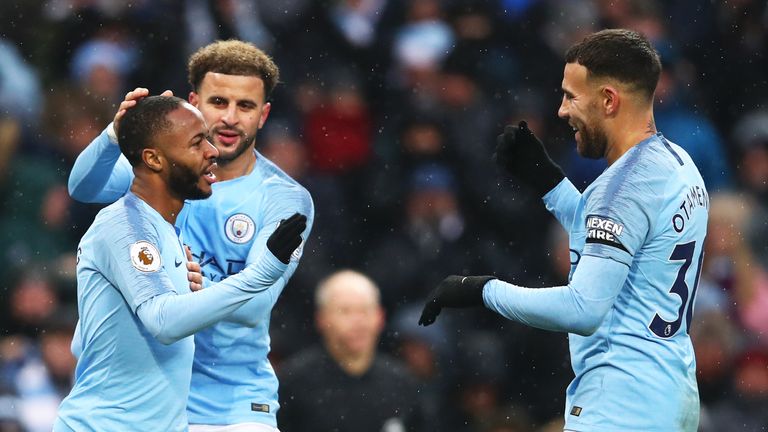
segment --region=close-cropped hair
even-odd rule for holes
[[[141,154],[143,149],[155,147],[154,138],[159,134],[172,129],[172,123],[167,119],[168,114],[179,108],[185,101],[180,98],[172,96],[149,96],[138,101],[134,107],[127,110],[120,122],[118,133],[118,143],[121,151],[132,166],[137,166],[142,160]]]
[[[650,101],[653,97],[660,75],[662,67],[659,54],[645,37],[634,31],[623,29],[607,29],[589,35],[579,42],[570,47],[565,56],[566,63],[577,63],[585,67],[588,72],[588,78],[611,78],[628,85],[632,90],[640,92]]]
[[[261,78],[264,84],[265,94],[267,100],[279,81],[279,69],[272,59],[264,52],[251,43],[237,40],[227,40],[212,43],[197,50],[190,58],[188,64],[188,79],[193,91],[197,91],[203,79],[208,72],[220,73],[228,75],[255,76]]]
[[[368,289],[372,294],[376,303],[380,303],[380,290],[374,281],[364,274],[354,270],[348,269],[341,269],[325,277],[319,282],[315,291],[315,305],[317,310],[322,309],[328,304],[328,292],[333,285],[340,283],[346,284],[353,283],[358,286]]]

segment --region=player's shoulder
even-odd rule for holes
[[[112,243],[125,239],[157,239],[158,235],[157,225],[159,216],[152,215],[147,205],[134,195],[128,194],[103,209],[98,213],[91,228],[93,236],[104,239]]]
[[[292,208],[298,206],[297,210],[305,213],[309,211],[313,211],[314,207],[311,195],[307,189],[296,180],[291,177],[275,164],[267,158],[258,153],[259,162],[257,166],[260,171],[259,176],[262,180],[262,193],[267,202],[278,206],[282,203],[287,205]]]
[[[264,156],[257,152],[258,163],[256,165],[256,169],[259,170],[259,176],[262,180],[267,190],[274,192],[281,192],[298,194],[302,195],[304,194],[309,195],[308,191],[296,180],[294,179],[273,162]]]
[[[680,176],[680,169],[690,158],[682,149],[666,140],[661,134],[657,134],[634,146],[605,171],[592,185],[590,194],[600,198],[608,200],[635,199],[653,202],[663,196],[669,182],[673,181]]]

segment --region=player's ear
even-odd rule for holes
[[[271,104],[270,102],[266,102],[263,107],[263,108],[258,128],[261,129],[264,125],[268,117],[271,110]]]
[[[162,171],[162,157],[158,149],[154,148],[144,148],[142,151],[142,160],[145,166],[146,166],[152,171],[156,173]]]
[[[618,90],[612,86],[608,85],[601,88],[601,106],[606,116],[615,116],[618,110],[620,103],[620,99]]]
[[[199,100],[200,102],[199,96],[196,92],[192,91],[190,91],[188,98],[189,103],[193,106],[198,107]]]

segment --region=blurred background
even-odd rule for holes
[[[0,363],[0,431],[49,431],[60,400],[69,392],[75,362],[68,350],[76,318],[75,247],[101,206],[81,204],[69,198],[65,182],[76,156],[110,121],[125,92],[142,85],[156,95],[167,88],[186,98],[186,58],[197,48],[218,39],[237,38],[253,42],[273,56],[282,73],[269,121],[257,139],[257,148],[305,186],[313,196],[318,215],[301,264],[272,313],[272,359],[276,369],[302,349],[320,342],[315,326],[313,294],[318,281],[336,269],[353,268],[371,276],[381,290],[386,319],[378,350],[399,360],[418,384],[426,430],[501,432],[561,431],[565,388],[571,377],[566,335],[535,330],[502,319],[485,310],[445,312],[435,327],[416,327],[421,304],[431,289],[448,274],[492,274],[515,283],[534,287],[566,284],[569,265],[567,238],[536,196],[499,172],[490,158],[503,125],[525,119],[577,187],[583,190],[606,167],[604,162],[579,159],[567,124],[557,118],[564,50],[589,32],[620,26],[643,32],[660,52],[664,66],[655,108],[658,129],[689,152],[702,173],[712,199],[705,258],[691,334],[695,344],[702,406],[701,431],[754,431],[768,429],[768,211],[768,7],[764,0],[485,0],[133,0],[28,0],[0,2]]]

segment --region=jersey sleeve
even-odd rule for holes
[[[630,267],[634,255],[642,246],[651,229],[653,214],[657,213],[661,202],[662,193],[654,188],[652,183],[645,181],[637,174],[625,175],[619,172],[595,189],[587,196],[584,210],[586,234],[585,246],[582,254],[612,259]]]
[[[270,199],[270,203],[265,209],[262,227],[256,234],[250,251],[246,260],[246,266],[256,261],[265,253],[270,253],[266,246],[267,239],[275,230],[281,220],[288,218],[297,212],[307,216],[307,226],[302,235],[302,242],[291,257],[290,261],[286,270],[269,290],[270,296],[257,296],[229,316],[228,320],[248,326],[255,326],[273,307],[283,289],[297,268],[302,255],[313,224],[314,216],[314,206],[310,195],[304,188],[296,186],[274,195]]]
[[[548,211],[552,213],[560,223],[566,231],[570,232],[581,197],[581,193],[573,185],[567,178],[564,178],[556,187],[543,196],[543,200]]]
[[[112,127],[111,123],[104,131],[89,144],[77,158],[70,174],[68,182],[69,194],[75,199],[82,202],[109,203],[114,202],[127,192],[133,179],[133,170],[126,158],[122,155],[116,141],[111,137],[109,132]]]
[[[101,239],[100,248],[106,261],[105,277],[119,290],[134,313],[141,304],[153,297],[168,292],[175,291],[172,282],[162,266],[159,239],[147,221],[126,219],[116,220],[114,224],[114,232],[110,237]]]
[[[278,277],[285,272],[287,266],[271,255],[262,257],[259,262],[248,266],[241,272],[200,291],[177,294],[169,292],[151,298],[140,305],[136,313],[150,333],[162,343],[169,344],[188,336],[227,317],[254,298],[270,297],[269,288],[274,285]]]
[[[509,319],[537,328],[553,331],[562,331],[586,336],[591,334],[598,329],[604,318],[613,305],[629,273],[629,267],[612,259],[589,256],[585,256],[580,261],[569,284],[565,286],[542,288],[529,288],[518,286],[494,279],[486,283],[483,289],[483,300],[486,307]]]

